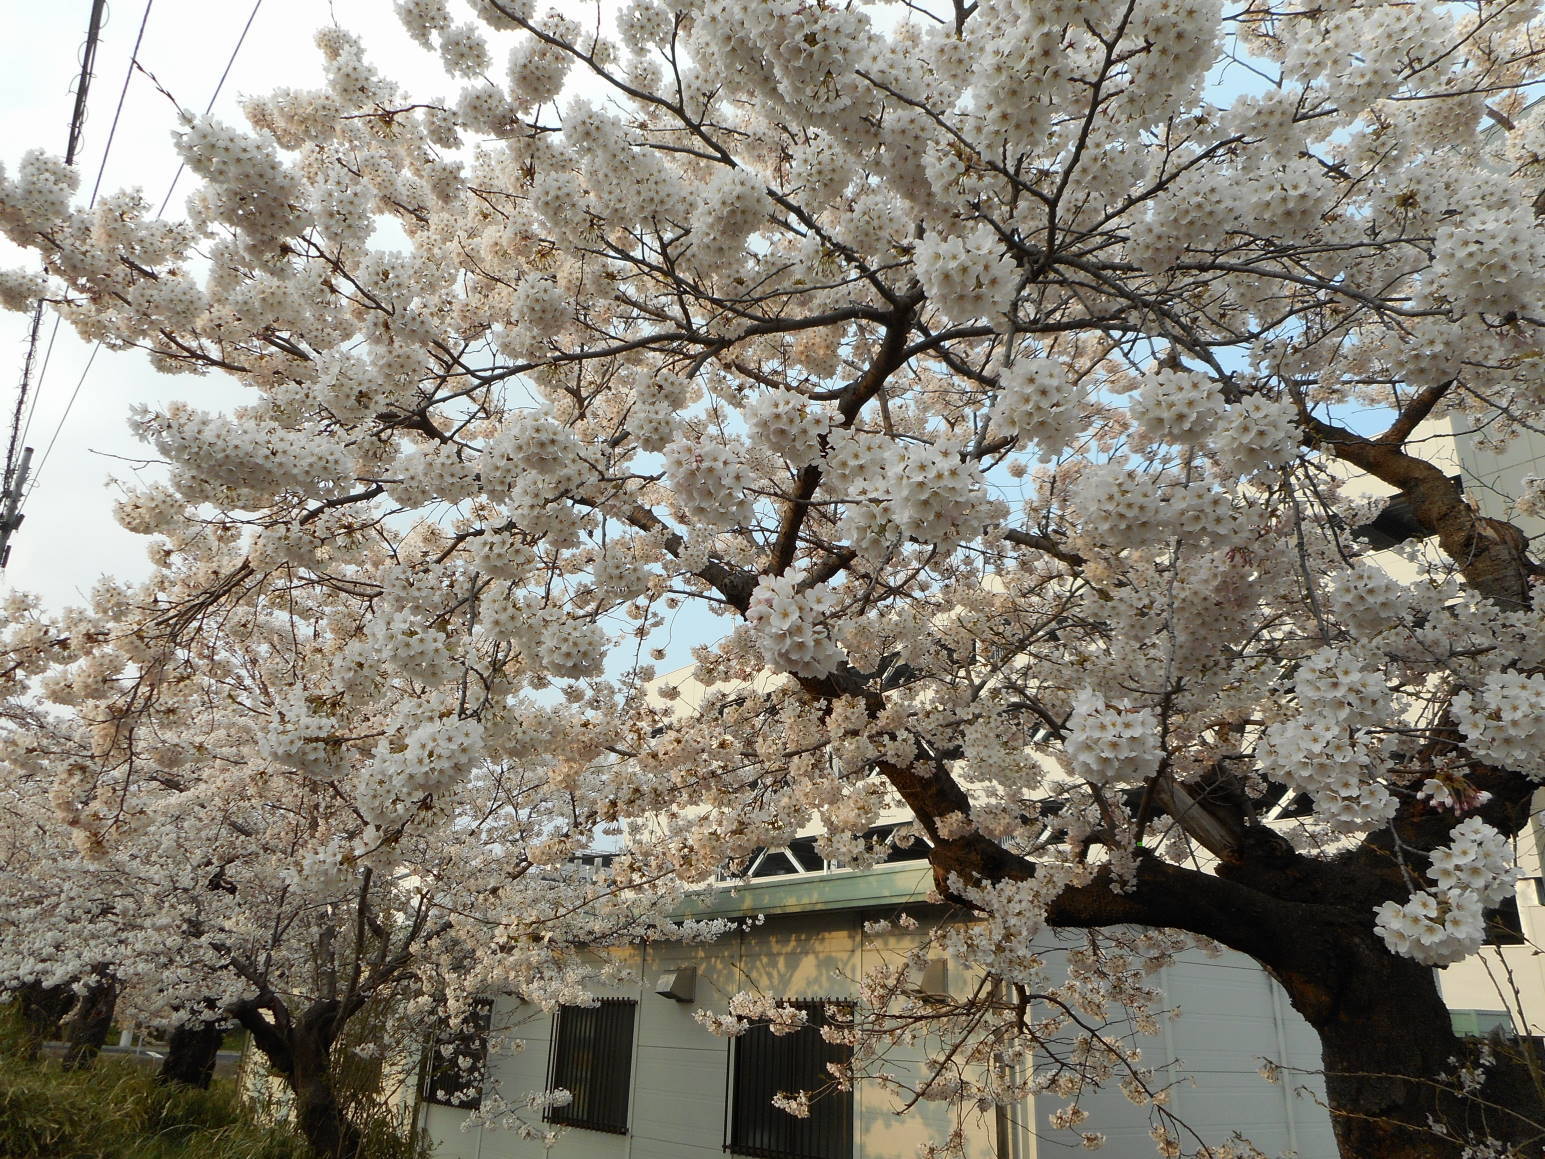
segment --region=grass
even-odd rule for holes
[[[209,1091],[156,1084],[153,1074],[131,1062],[103,1057],[88,1071],[64,1072],[53,1062],[31,1064],[0,1058],[0,1159],[306,1159],[308,1151],[297,1135],[285,1128],[257,1125],[244,1110],[230,1081],[218,1081]]]

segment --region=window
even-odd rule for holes
[[[911,824],[898,824],[873,827],[864,834],[866,845],[881,852],[880,863],[893,863],[906,861],[925,860],[929,857],[930,847]]]
[[[754,1026],[735,1039],[732,1060],[732,1095],[727,1150],[734,1154],[782,1159],[851,1159],[854,1115],[852,1090],[838,1090],[827,1063],[847,1065],[851,1060],[850,1047],[825,1041],[819,1029],[828,1024],[828,1010],[851,1010],[850,1003],[792,1002],[807,1014],[807,1025],[791,1034],[774,1035],[765,1024]],[[798,1118],[772,1105],[774,1095],[809,1092],[811,1109],[808,1118]]]
[[[1499,1033],[1506,1037],[1510,1037],[1515,1033],[1511,1016],[1507,1011],[1487,1010],[1450,1010],[1452,1030],[1459,1036],[1483,1038]]]
[[[627,1129],[633,1031],[636,1001],[628,999],[606,999],[592,1007],[564,1006],[555,1014],[549,1064],[549,1089],[565,1089],[573,1095],[569,1104],[547,1108],[545,1121],[624,1135]]]
[[[1403,491],[1390,497],[1382,511],[1372,522],[1360,525],[1352,529],[1353,537],[1365,541],[1372,550],[1383,550],[1410,540],[1427,538],[1435,533],[1417,519],[1409,496]],[[1463,489],[1463,483],[1460,476],[1451,476],[1449,480]]]
[[[486,1000],[475,1003],[468,1015],[454,1026],[446,1022],[432,1038],[425,1065],[422,1095],[425,1102],[463,1109],[476,1109],[480,1107],[486,1067],[492,1003]]]
[[[825,861],[816,850],[814,836],[793,839],[787,846],[767,848],[754,855],[745,876],[752,878],[759,878],[821,871],[827,867]]]
[[[1511,894],[1495,907],[1485,913],[1485,944],[1496,946],[1526,944],[1526,939],[1523,933],[1520,914],[1516,896]]]

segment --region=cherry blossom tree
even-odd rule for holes
[[[621,861],[607,871],[577,865],[571,855],[601,823],[581,792],[552,791],[548,750],[571,747],[572,713],[510,697],[475,716],[457,716],[456,697],[474,697],[470,667],[381,671],[360,644],[358,611],[298,582],[248,596],[177,643],[165,620],[182,606],[177,580],[197,585],[209,572],[176,568],[145,590],[99,585],[93,605],[51,620],[19,600],[0,651],[17,658],[15,679],[32,667],[56,718],[18,711],[0,736],[11,853],[0,881],[6,925],[0,938],[0,980],[79,990],[84,1008],[106,981],[124,993],[141,1025],[169,1025],[190,1056],[167,1069],[170,1079],[203,1074],[222,1025],[239,1024],[293,1098],[294,1120],[319,1159],[353,1159],[366,1126],[346,1113],[337,1087],[341,1052],[361,1049],[415,1072],[424,1038],[446,1004],[454,1011],[484,993],[572,991],[593,947],[658,935],[659,893]],[[362,1043],[349,1027],[368,1013],[374,1033]]]
[[[382,77],[355,36],[322,30],[327,87],[250,99],[247,129],[189,116],[179,146],[201,183],[185,221],[155,221],[132,191],[72,209],[73,172],[31,153],[0,181],[0,227],[47,266],[0,279],[8,305],[45,297],[86,337],[147,351],[165,372],[223,375],[248,391],[233,413],[173,405],[136,420],[169,473],[127,494],[119,514],[178,576],[146,632],[218,684],[200,639],[292,590],[331,604],[329,661],[269,697],[259,751],[319,799],[368,745],[379,817],[361,809],[360,850],[495,765],[550,747],[533,808],[648,835],[650,856],[685,882],[819,821],[828,855],[861,863],[858,834],[887,806],[904,805],[925,832],[938,891],[984,919],[951,947],[1019,1001],[986,1001],[996,1057],[1034,1052],[1033,996],[1049,988],[1031,941],[1043,927],[1104,930],[1143,959],[1156,929],[1214,940],[1262,963],[1321,1037],[1329,1103],[1345,1156],[1533,1154],[1545,1129],[1545,1103],[1522,1062],[1477,1063],[1452,1030],[1431,969],[1477,949],[1544,771],[1545,657],[1527,538],[1517,524],[1482,514],[1423,450],[1434,422],[1476,429],[1497,447],[1539,425],[1545,121],[1529,104],[1542,78],[1536,5],[1515,0],[1297,5],[1265,0],[976,0],[971,4],[633,0],[616,11],[539,13],[528,0],[401,0],[402,22],[444,65],[450,97]],[[1426,538],[1395,548],[1387,568],[1351,532],[1374,514],[1353,475],[1397,490]],[[657,670],[674,631],[698,635],[694,677],[712,691],[691,712],[661,705]],[[534,703],[571,708],[563,734],[511,741]],[[177,697],[161,686],[150,703],[119,702],[111,719],[136,719]],[[986,1081],[951,1088],[962,1099],[1022,1095]],[[389,685],[398,697],[364,728],[361,709]],[[1121,987],[1088,957],[1085,989]],[[519,949],[491,937],[485,962]]]
[[[119,903],[105,879],[74,859],[67,834],[50,803],[51,779],[15,763],[25,743],[56,747],[68,743],[46,715],[15,701],[0,705],[0,733],[7,742],[0,793],[0,929],[0,993],[5,994],[20,1057],[35,1061],[45,1041],[60,1034],[66,1039],[65,1064],[70,1068],[89,1065],[100,1049],[114,1015],[120,984],[110,969],[119,928],[113,917]],[[19,600],[7,610],[20,613]]]

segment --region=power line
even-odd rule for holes
[[[153,5],[154,0],[147,0],[131,53],[130,66],[126,70],[89,199],[88,208],[95,205],[125,104],[128,90]],[[55,313],[48,343],[44,350],[42,362],[31,388],[32,400],[22,427],[20,441],[25,443],[48,370],[60,324],[60,316]],[[45,450],[44,461],[48,458]],[[42,309],[39,301],[37,309]]]
[[[130,84],[153,6],[154,0],[147,0],[131,52],[129,65],[125,71],[124,77],[88,204],[88,207],[94,205],[98,195],[106,166],[116,134]]]
[[[102,347],[102,342],[94,343],[86,363],[79,376],[66,405],[65,410],[51,435],[40,460],[32,482],[22,497],[23,501],[30,496],[62,430],[64,421],[79,395],[83,385],[97,355]]]
[[[204,116],[209,115],[227,79],[262,4],[264,0],[255,0],[253,7],[227,61],[226,65],[204,110]],[[157,217],[162,216],[187,165],[184,160],[179,165],[162,202],[157,211]]]
[[[29,336],[6,455],[3,489],[0,493],[0,566],[4,567],[9,555],[9,539],[23,520],[20,511],[23,465],[30,460],[30,450],[22,449],[22,461],[18,461],[22,418],[31,382],[31,374],[41,328],[42,304],[41,299],[35,306],[29,329]],[[66,165],[73,164],[83,128],[85,111],[106,4],[106,0],[93,0],[69,128],[65,158]]]
[[[40,387],[52,354],[59,331],[60,317],[55,313],[54,323],[50,330],[49,340],[43,351],[43,369],[35,380],[27,408],[27,412],[22,425],[21,442],[26,443],[41,392]]]
[[[86,365],[58,421],[35,471],[22,501],[26,500],[36,488],[54,446],[80,392],[86,377],[102,345],[99,339],[94,345]],[[204,110],[205,117],[212,111],[264,0],[256,0]],[[160,217],[171,200],[186,164],[181,162],[155,215]],[[137,55],[139,41],[137,39],[135,53],[131,56],[130,73],[138,66]],[[154,0],[148,0],[146,12],[147,20],[150,5]],[[126,75],[125,91],[129,83]],[[141,36],[145,29],[142,21]],[[115,114],[114,125],[118,122]],[[99,171],[98,182],[102,179]]]

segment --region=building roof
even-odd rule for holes
[[[931,864],[923,860],[879,865],[866,870],[847,870],[720,883],[691,895],[673,916],[682,919],[724,918],[878,908],[928,902],[933,895]]]

